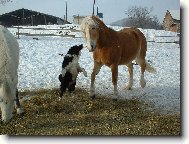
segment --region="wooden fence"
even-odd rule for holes
[[[17,32],[15,33],[18,38],[22,35],[29,36],[54,36],[69,37],[76,38],[75,34],[69,34],[72,33],[76,33],[80,32],[80,30],[74,29],[56,29],[58,28],[54,29],[50,28],[49,29],[43,28],[27,28],[19,27],[14,27],[14,29],[16,28],[17,30]],[[32,33],[30,32],[33,31]],[[11,29],[10,27],[9,29]]]
[[[177,36],[155,36],[154,41],[154,42],[159,43],[176,43],[180,44],[180,35],[175,35]]]
[[[26,27],[13,27],[14,29],[16,28],[17,30],[17,32],[15,33],[18,38],[22,35],[29,36],[57,36],[64,37],[79,38],[83,38],[83,36],[80,30],[72,28],[64,28],[66,29],[60,28],[54,28],[56,29],[50,28],[42,28],[36,27],[32,28]],[[147,37],[147,41],[149,42],[164,43],[176,43],[180,44],[180,34],[176,34],[178,35],[154,35],[154,37],[152,39]]]

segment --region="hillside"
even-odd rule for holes
[[[124,25],[126,22],[128,18],[125,18],[114,22],[109,25],[113,26],[124,26]]]

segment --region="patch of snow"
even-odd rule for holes
[[[128,71],[126,66],[119,66],[118,81],[118,91],[121,98],[125,98],[130,99],[138,98],[147,102],[154,105],[154,109],[158,110],[162,112],[171,113],[180,113],[180,49],[178,44],[172,43],[156,43],[156,36],[164,36],[166,37],[162,37],[162,41],[168,41],[167,36],[171,36],[175,40],[176,33],[169,32],[156,30],[142,30],[142,31],[148,39],[155,42],[148,42],[148,49],[146,59],[150,60],[151,64],[158,70],[156,74],[145,73],[145,78],[147,82],[146,86],[143,90],[139,85],[140,71],[140,67],[136,65],[134,67],[134,78],[133,89],[127,91],[125,88],[128,81]],[[20,47],[20,57],[19,76],[19,80],[18,87],[20,91],[27,90],[31,90],[43,88],[48,89],[55,88],[59,88],[60,83],[57,76],[61,73],[61,67],[63,59],[59,54],[62,53],[65,55],[70,47],[74,45],[84,44],[86,47],[86,43],[84,38],[68,38],[56,36],[46,37],[36,37],[40,40],[36,40],[29,36],[21,36],[18,40]],[[99,95],[106,95],[113,96],[113,88],[111,75],[111,71],[107,66],[103,66],[100,71],[96,78],[95,84],[97,97]],[[90,83],[90,76],[92,72],[93,66],[93,62],[92,53],[88,52],[87,48],[83,48],[80,63],[81,67],[85,68],[88,74],[87,79],[81,72],[77,79],[77,83],[76,87],[82,88],[89,91]],[[45,28],[58,28],[61,26],[54,25],[52,26],[42,26]],[[16,29],[10,29],[13,34],[16,34]],[[33,30],[28,30],[29,34],[33,32]],[[122,28],[116,27],[114,28],[118,30]],[[80,32],[78,35],[82,35]],[[70,27],[74,25],[69,25]]]

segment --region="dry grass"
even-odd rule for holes
[[[98,96],[93,101],[85,90],[77,89],[73,94],[66,93],[64,97],[61,101],[58,101],[58,90],[47,90],[35,92],[24,92],[20,93],[21,98],[25,95],[32,95],[32,97],[28,100],[23,101],[22,104],[26,111],[25,115],[21,117],[21,116],[14,114],[13,120],[8,124],[0,124],[0,134],[15,135],[180,135],[181,133],[180,114],[168,115],[163,115],[149,110],[149,106],[143,102],[137,99],[129,100],[123,100],[113,101],[111,98]]]

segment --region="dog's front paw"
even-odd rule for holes
[[[82,70],[82,71],[85,77],[87,77],[87,73],[83,67]]]
[[[64,68],[62,71],[62,77],[64,77],[66,73],[66,70]]]
[[[87,72],[85,70],[83,73],[86,78],[87,76]]]

